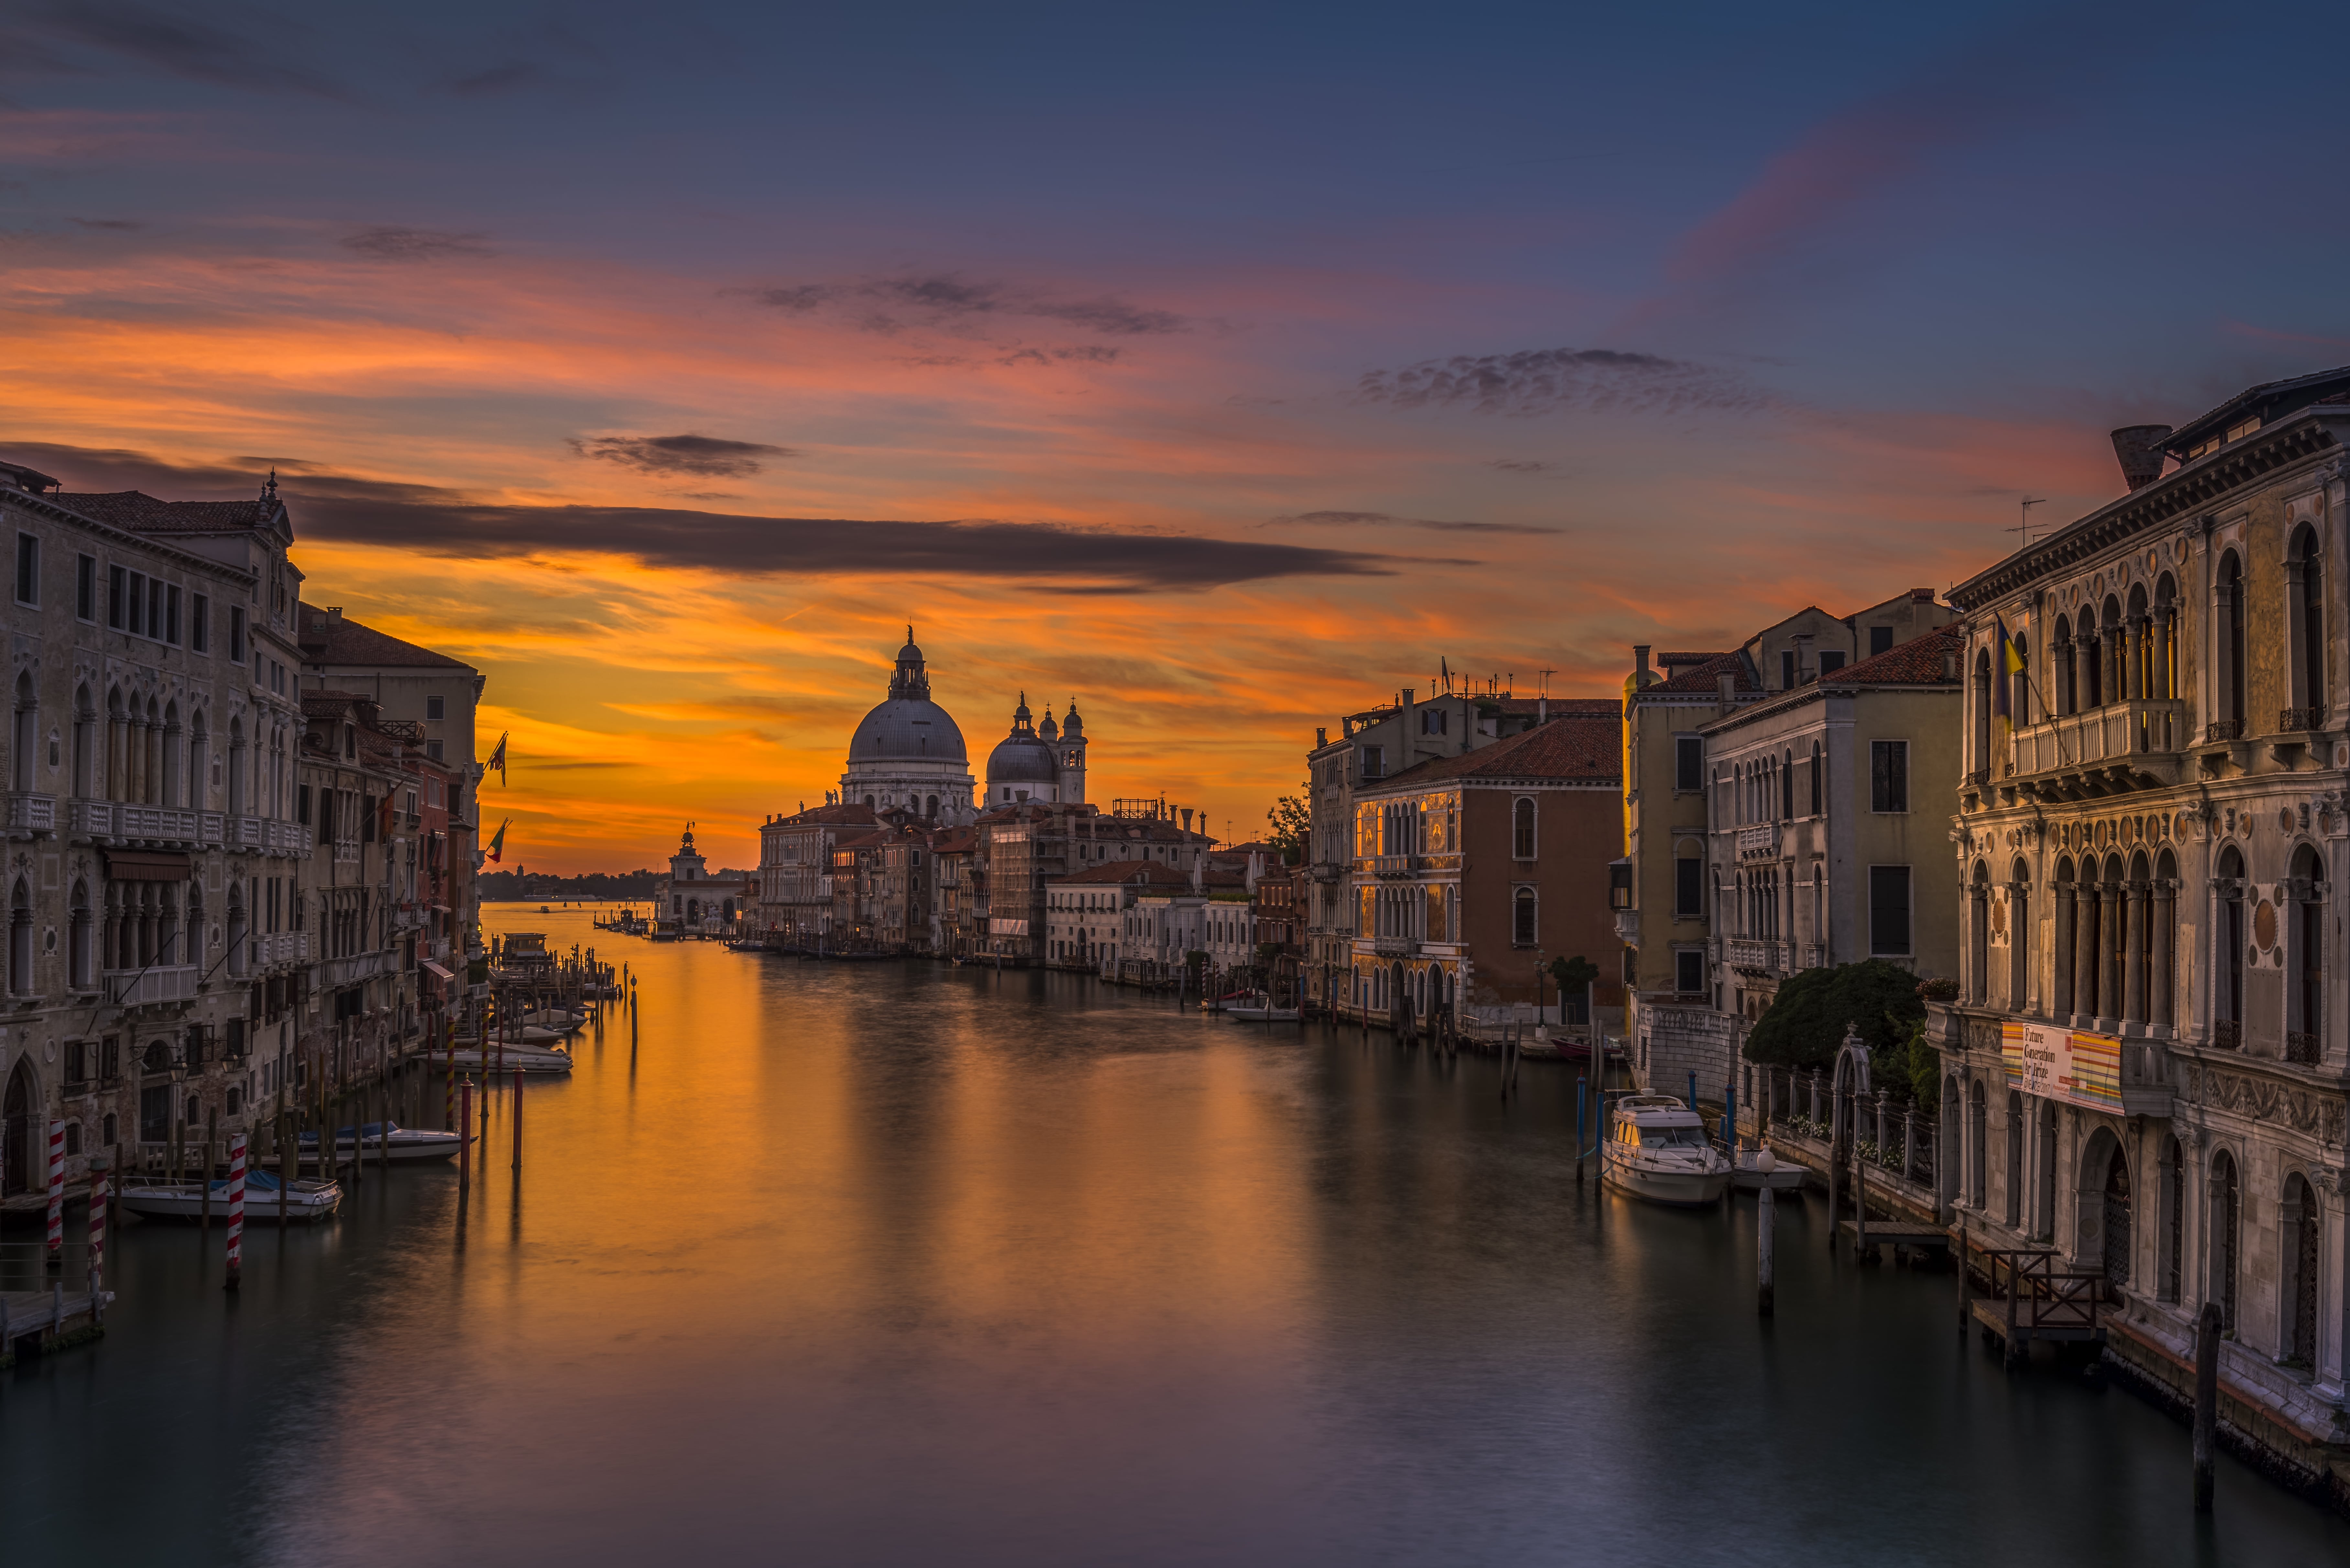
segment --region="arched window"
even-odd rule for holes
[[[84,683],[76,689],[73,730],[70,787],[72,794],[78,798],[88,798],[92,794],[93,771],[97,748],[97,716],[89,688]]]
[[[1824,791],[1824,754],[1819,742],[1814,742],[1811,747],[1809,780],[1809,796],[1810,815],[1816,817],[1823,814]]]
[[[9,963],[9,990],[13,994],[26,995],[34,991],[34,938],[30,887],[26,878],[19,877],[14,884],[11,904],[8,956]]]
[[[1535,802],[1530,797],[1519,797],[1514,803],[1513,810],[1513,857],[1522,860],[1531,860],[1536,857]]]
[[[2022,1225],[2022,1199],[2023,1186],[2023,1136],[2026,1115],[2024,1102],[2020,1093],[2010,1091],[2006,1105],[2005,1222],[2012,1230]]]
[[[2158,1224],[2157,1290],[2159,1300],[2174,1303],[2181,1300],[2184,1218],[2184,1171],[2182,1148],[2176,1135],[2163,1137],[2159,1159]]]
[[[2150,694],[2154,684],[2151,669],[2155,650],[2151,632],[2152,624],[2146,587],[2141,583],[2130,588],[2123,636],[2126,667],[2121,696],[2130,699],[2143,699]]]
[[[1782,821],[1793,821],[1794,815],[1794,780],[1793,753],[1783,754],[1780,765],[1781,807],[1780,814]]]
[[[1977,860],[1971,873],[1969,902],[1970,931],[1966,981],[1969,1000],[1982,1004],[1988,998],[1990,883],[1986,864]]]
[[[11,741],[11,787],[17,792],[33,792],[37,786],[36,761],[39,745],[39,720],[37,694],[28,670],[19,674],[16,685]]]
[[[68,950],[69,989],[79,992],[96,990],[95,924],[86,880],[77,879],[72,886],[70,896],[70,923]]]
[[[2316,529],[2305,526],[2297,533],[2288,563],[2288,628],[2291,638],[2291,698],[2297,713],[2288,714],[2280,728],[2286,731],[2313,731],[2324,727],[2327,696],[2324,568]]]
[[[1970,701],[1973,718],[1971,755],[1969,763],[1969,772],[1979,774],[1986,773],[1991,764],[1991,670],[1989,650],[1979,650],[1975,661]]]
[[[1528,947],[1535,945],[1537,939],[1537,917],[1536,896],[1534,888],[1523,887],[1516,889],[1513,895],[1513,940],[1516,946]]]
[[[2030,867],[2026,860],[2019,857],[2012,864],[2008,889],[2010,955],[2007,1005],[2011,1011],[2021,1012],[2026,1008],[2030,989],[2031,940],[2033,930],[2030,894]]]
[[[2029,675],[2029,653],[2026,639],[2019,636],[2012,638],[2014,651],[2022,665],[2012,673],[2011,711],[2013,724],[2020,727],[2032,722],[2031,689]]]
[[[1828,933],[1825,906],[1823,868],[1816,862],[1812,870],[1811,891],[1812,940],[1820,947],[1819,962],[1824,965],[1833,963],[1832,955],[1827,951]]]
[[[2241,1250],[2241,1197],[2236,1163],[2228,1149],[2214,1152],[2210,1180],[2210,1296],[2221,1308],[2222,1332],[2231,1337],[2237,1333],[2239,1271]]]
[[[168,703],[162,715],[162,747],[163,753],[162,805],[175,808],[183,805],[184,775],[182,751],[183,738],[177,702]]]
[[[2325,1013],[2323,956],[2325,945],[2325,887],[2322,878],[2322,865],[2314,849],[2304,844],[2294,852],[2287,891],[2293,919],[2287,934],[2288,1007],[2286,1060],[2314,1065],[2324,1055],[2324,1021]]]
[[[226,812],[232,816],[246,815],[248,781],[246,777],[247,755],[241,717],[233,716],[229,739]]]
[[[1985,1091],[1981,1081],[1970,1083],[1968,1102],[1967,1184],[1970,1205],[1980,1212],[1986,1205],[1986,1169],[1987,1139]]]
[[[2232,845],[2222,850],[2212,888],[2217,902],[2216,940],[2220,950],[2215,955],[2212,1044],[2222,1048],[2233,1049],[2241,1047],[2243,1012],[2243,967],[2245,957],[2246,919],[2243,857]]]
[[[2079,711],[2070,618],[2059,615],[2054,625],[2052,649],[2054,690],[2052,695],[2058,714],[2069,715]]]
[[[229,884],[227,915],[228,967],[231,973],[241,976],[248,971],[248,926],[243,882],[233,878]]]
[[[2069,857],[2059,857],[2054,873],[2056,919],[2053,950],[2051,1011],[2055,1019],[2065,1019],[2077,1012],[2075,958],[2078,949],[2079,889],[2075,887],[2073,864]]]
[[[187,803],[191,808],[200,810],[207,809],[211,803],[209,769],[211,765],[208,732],[204,713],[199,708],[191,714],[188,768],[189,786]]]
[[[2214,626],[2215,692],[2212,705],[2217,738],[2234,738],[2243,734],[2245,715],[2244,628],[2244,587],[2241,560],[2232,549],[2223,555],[2215,579]]]
[[[2166,572],[2158,578],[2154,590],[2152,683],[2148,695],[2160,700],[2175,700],[2179,692],[2177,676],[2178,634],[2177,587],[2172,576]]]
[[[2284,1360],[2307,1371],[2316,1366],[2320,1261],[2318,1205],[2312,1186],[2301,1173],[2294,1172],[2286,1179],[2280,1211],[2282,1231]]]

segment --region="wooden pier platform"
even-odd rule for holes
[[[2059,1343],[2102,1343],[2107,1335],[2103,1324],[2033,1322],[2029,1303],[2019,1303],[2020,1310],[2014,1330],[2018,1349],[2035,1339]],[[2003,1341],[2009,1334],[2007,1301],[1975,1297],[1968,1303],[1970,1314],[1981,1329]]]
[[[1948,1250],[1950,1244],[1950,1232],[1941,1227],[1893,1220],[1879,1220],[1872,1219],[1866,1226],[1866,1241],[1872,1246],[1888,1244],[1919,1249]],[[1856,1222],[1850,1220],[1839,1221],[1839,1230],[1846,1238],[1852,1239],[1856,1235]]]
[[[22,1355],[47,1355],[101,1336],[104,1329],[96,1320],[91,1295],[85,1290],[0,1292],[0,1366],[10,1366]],[[113,1300],[113,1292],[101,1292],[102,1303]]]

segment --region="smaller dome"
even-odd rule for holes
[[[1058,781],[1058,767],[1052,749],[1035,735],[1014,735],[998,743],[989,757],[986,772],[991,799],[1000,804],[999,785],[1055,784]]]
[[[1072,698],[1066,719],[1062,726],[1062,732],[1066,736],[1074,738],[1083,735],[1083,722]]]
[[[1057,738],[1058,731],[1055,722],[1048,709],[1038,728],[1038,735],[1048,742]]]

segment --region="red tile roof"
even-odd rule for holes
[[[878,820],[872,808],[858,804],[839,804],[807,809],[781,819],[775,826],[823,825],[847,824],[870,827]]]
[[[306,662],[331,666],[381,667],[441,667],[458,670],[472,669],[457,659],[378,631],[347,617],[329,614],[326,608],[306,603],[300,606],[298,639]]]
[[[1617,779],[1621,774],[1621,728],[1617,720],[1569,717],[1534,728],[1520,735],[1459,756],[1433,759],[1363,787],[1365,793],[1381,792],[1399,784],[1410,786],[1449,778],[1494,778]]]
[[[52,494],[45,498],[93,521],[143,533],[213,533],[238,531],[265,525],[281,507],[275,500],[166,502],[134,490],[118,493],[70,493]]]
[[[1967,630],[1963,622],[1953,622],[1873,657],[1820,677],[1823,685],[1957,685],[1957,676],[1945,674],[1944,653],[1963,652]]]
[[[1735,676],[1734,691],[1754,693],[1762,689],[1749,676],[1743,653],[1733,651],[1706,657],[1703,661],[1668,679],[1641,689],[1645,692],[1711,692],[1719,691],[1719,676],[1729,674]]]

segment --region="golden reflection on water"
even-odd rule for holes
[[[369,1176],[319,1232],[249,1237],[244,1294],[220,1292],[217,1236],[132,1226],[120,1240],[121,1304],[99,1352],[26,1371],[0,1426],[0,1474],[48,1503],[17,1543],[40,1559],[309,1563],[970,1563],[1497,1561],[1874,1561],[1929,1519],[1948,1560],[2192,1561],[2192,1541],[2164,1522],[2184,1465],[2178,1430],[2143,1403],[2053,1379],[2012,1378],[1950,1335],[1949,1277],[1831,1267],[1803,1203],[1781,1210],[1778,1319],[1752,1314],[1752,1207],[1695,1215],[1643,1209],[1575,1185],[1572,1074],[1533,1063],[1507,1106],[1490,1060],[1439,1064],[1355,1031],[1259,1030],[1063,976],[908,964],[821,964],[595,932],[588,910],[492,906],[484,922],[627,962],[639,982],[635,1052],[625,1006],[578,1039],[576,1074],[525,1088],[525,1173],[510,1169],[514,1090],[494,1086],[485,1157],[462,1205],[453,1168]],[[2222,1469],[2220,1519],[2247,1562],[2349,1556],[2350,1532],[2237,1468]]]

